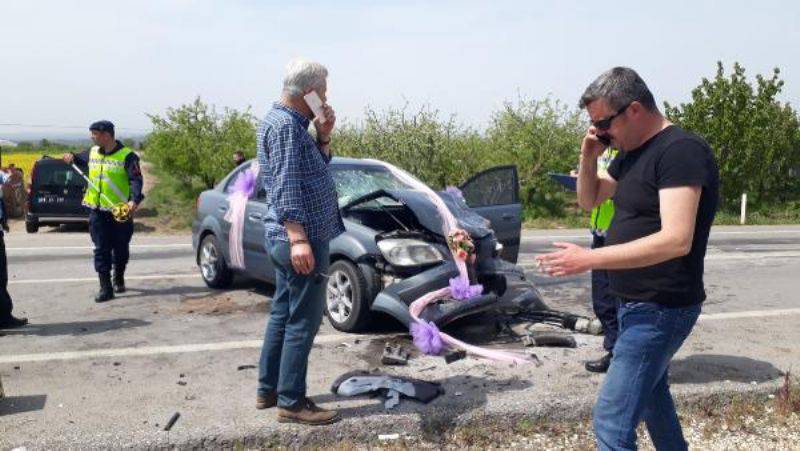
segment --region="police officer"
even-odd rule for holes
[[[585,367],[588,371],[593,372],[605,373],[608,369],[611,361],[613,348],[617,338],[618,332],[617,314],[618,308],[616,299],[608,293],[609,282],[607,272],[603,270],[593,270],[591,275],[592,283],[592,303],[595,314],[603,326],[604,332],[604,340],[603,344],[606,354],[599,359],[586,362]],[[593,238],[592,248],[604,247],[606,234],[611,224],[614,213],[614,205],[612,199],[608,199],[591,211],[590,228]],[[606,171],[611,162],[617,154],[617,150],[609,147],[598,160],[598,171]]]
[[[28,322],[27,318],[20,318],[12,316],[13,303],[10,295],[7,290],[8,278],[7,261],[4,237],[4,232],[8,230],[2,194],[2,190],[0,190],[0,329],[4,329],[20,327],[26,325]],[[4,172],[0,171],[0,188],[8,180],[8,175]]]
[[[68,153],[63,156],[64,161],[70,165],[74,162],[84,170],[95,186],[88,186],[82,204],[91,209],[89,220],[90,233],[94,246],[94,266],[99,275],[100,289],[95,298],[95,302],[104,302],[114,298],[114,293],[123,293],[125,289],[124,273],[129,259],[129,246],[134,230],[132,215],[127,221],[118,222],[111,213],[113,207],[126,202],[132,214],[144,198],[142,192],[143,180],[140,168],[139,157],[115,138],[114,125],[109,121],[103,120],[91,124],[90,128],[92,139],[95,144],[90,150],[78,154]],[[112,264],[114,272],[112,285],[111,273]]]

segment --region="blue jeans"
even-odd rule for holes
[[[308,276],[296,273],[291,264],[289,243],[284,241],[269,241],[267,245],[269,255],[275,268],[276,284],[260,359],[258,394],[262,396],[277,391],[279,407],[292,407],[306,398],[306,378],[309,353],[321,322],[325,304],[326,277],[319,275],[327,273],[329,264],[329,243],[311,243],[315,261],[313,272]]]
[[[670,361],[691,331],[700,313],[700,305],[672,308],[649,302],[626,302],[620,299],[619,318],[620,333],[614,348],[611,364],[593,411],[593,422],[599,450],[636,450],[636,428],[643,419],[655,447],[660,450],[687,450],[687,445],[684,439],[674,403],[668,386],[668,369]]]

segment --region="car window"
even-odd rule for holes
[[[340,207],[360,197],[378,190],[384,189],[388,190],[397,189],[414,189],[393,175],[389,170],[381,167],[354,167],[350,168],[331,168],[331,174],[334,180],[338,195],[338,202]],[[367,206],[374,203],[379,203],[382,205],[395,205],[398,203],[387,198],[380,198],[373,201],[363,204]]]
[[[36,186],[76,187],[83,187],[87,183],[74,170],[66,166],[47,164],[45,165],[38,165],[36,169],[36,178],[34,182]]]
[[[490,169],[478,174],[472,178],[461,187],[462,194],[469,207],[476,208],[480,207],[515,204],[518,203],[518,181],[516,168],[512,166],[504,166]]]

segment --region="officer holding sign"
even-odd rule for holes
[[[89,221],[91,238],[94,244],[94,266],[99,276],[100,290],[95,298],[95,302],[104,302],[114,298],[114,293],[121,293],[125,291],[124,273],[129,259],[129,246],[134,230],[132,215],[137,209],[144,197],[142,193],[143,180],[140,168],[139,157],[130,149],[115,139],[114,125],[110,121],[103,120],[93,123],[90,127],[92,139],[95,144],[90,150],[78,154],[68,153],[63,156],[63,160],[69,164],[75,163],[86,172],[90,181],[83,200],[83,205],[91,209]],[[121,217],[111,212],[120,208],[130,210],[130,215]],[[112,284],[111,274],[112,266],[114,271]]]

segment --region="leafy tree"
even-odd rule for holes
[[[732,74],[726,76],[722,62],[718,62],[716,76],[711,80],[703,78],[699,86],[692,91],[692,101],[675,106],[665,103],[666,114],[674,122],[705,137],[713,149],[720,168],[722,205],[729,210],[735,209],[739,197],[746,192],[755,203],[756,207],[796,198],[800,193],[800,178],[791,175],[800,166],[800,125],[796,111],[787,103],[780,102],[777,98],[785,82],[779,78],[780,69],[774,68],[771,78],[756,74],[756,85],[751,84],[745,76],[745,68],[734,62]]]
[[[440,119],[439,112],[424,106],[417,111],[409,113],[407,106],[399,109],[391,108],[379,112],[367,107],[364,121],[358,125],[341,124],[337,129],[333,144],[337,155],[384,160],[408,171],[439,190],[449,185],[458,185],[484,166],[486,161],[485,142],[477,132],[456,122],[455,118]]]
[[[504,108],[493,115],[492,124],[487,132],[489,156],[493,164],[515,164],[518,168],[520,179],[522,201],[526,208],[538,215],[561,215],[567,203],[574,200],[571,196],[567,195],[562,188],[548,177],[548,172],[568,172],[577,166],[581,140],[587,125],[579,110],[570,108],[559,102],[548,99],[542,100],[532,100],[521,98],[516,103],[506,102]]]
[[[39,147],[43,149],[49,148],[52,144],[48,139],[44,139],[44,138],[40,140]]]
[[[147,138],[147,147],[146,158],[154,163],[160,174],[175,178],[188,187],[194,186],[194,182],[199,181],[204,189],[211,188],[233,168],[231,157],[236,150],[242,150],[252,157],[255,153],[255,120],[249,110],[242,112],[227,108],[220,114],[197,97],[192,103],[168,109],[164,117],[157,115],[148,115],[154,128]]]

